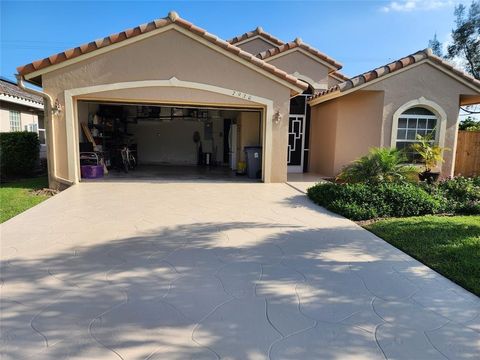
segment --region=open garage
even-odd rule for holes
[[[207,106],[106,102],[90,100],[80,100],[77,105],[79,150],[82,180],[94,178],[106,179],[184,177],[195,178],[248,179],[262,179],[262,147],[263,139],[262,110],[253,108],[215,107]],[[253,154],[250,160],[250,173],[246,171],[248,152]],[[98,172],[91,171],[100,168]]]

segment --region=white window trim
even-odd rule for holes
[[[426,109],[432,112],[435,116],[437,120],[435,143],[436,144],[443,148],[445,144],[445,138],[447,123],[447,115],[441,106],[434,102],[423,97],[417,98],[406,103],[398,108],[393,115],[392,129],[391,136],[391,141],[390,145],[392,148],[396,148],[397,138],[398,122],[400,117],[405,117],[409,115],[401,116],[405,111],[411,108],[417,107],[421,107]],[[439,164],[433,171],[439,171],[442,164]],[[443,150],[442,155],[443,157]]]
[[[21,112],[16,110],[9,110],[9,120],[10,130],[11,132],[15,132],[22,131],[22,125],[21,116]],[[15,124],[15,126],[12,126],[13,121],[12,120],[14,119],[16,123],[17,120],[19,124]]]

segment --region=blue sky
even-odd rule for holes
[[[0,74],[13,79],[16,67],[98,38],[165,16],[171,10],[175,10],[184,18],[222,38],[227,39],[261,25],[265,30],[287,42],[298,36],[311,45],[342,63],[346,74],[352,76],[427,47],[428,41],[436,32],[440,40],[446,40],[454,23],[453,8],[460,1],[450,0],[345,1],[228,1],[221,2],[179,1],[58,1],[54,2],[36,1],[1,1],[1,61]]]

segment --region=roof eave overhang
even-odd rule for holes
[[[29,107],[41,110],[45,109],[44,108],[43,104],[34,101],[21,98],[4,94],[0,94],[0,101],[4,101],[12,103]]]
[[[460,105],[462,106],[475,105],[480,104],[480,91],[478,95],[461,95],[460,98]]]
[[[371,81],[364,83],[352,88],[342,91],[338,90],[331,93],[320,96],[309,101],[310,106],[314,106],[321,103],[343,96],[362,89],[366,87],[387,79],[394,76],[411,69],[422,64],[427,63],[470,88],[479,93],[480,95],[480,88],[471,82],[457,75],[451,71],[427,58],[420,61],[409,66],[377,78]]]
[[[305,82],[304,86],[298,86],[285,80],[238,56],[209,41],[202,37],[187,30],[176,23],[172,23],[163,27],[134,37],[90,52],[62,62],[23,75],[23,78],[30,83],[40,86],[42,85],[42,76],[46,74],[62,68],[125,46],[131,44],[170,30],[178,31],[183,34],[198,41],[212,49],[254,70],[291,89],[294,93],[299,94],[309,87]]]
[[[335,90],[337,91],[334,91],[325,95],[315,98],[314,98],[307,102],[312,107],[324,102],[337,98],[345,94],[343,92],[342,94],[339,90]]]

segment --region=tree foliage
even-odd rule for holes
[[[438,40],[437,35],[435,32],[433,39],[429,40],[429,42],[428,47],[432,49],[433,54],[439,57],[443,57],[443,53],[442,46],[441,42]]]
[[[480,131],[480,121],[475,121],[473,117],[470,116],[463,120],[459,122],[459,130],[476,131]]]
[[[452,42],[448,47],[448,51],[446,57],[450,59],[457,57],[457,56],[463,58],[466,62],[466,69],[475,79],[480,79],[480,1],[472,1],[468,11],[466,6],[462,4],[456,5],[454,13],[456,19],[455,23],[456,27],[452,31]]]

